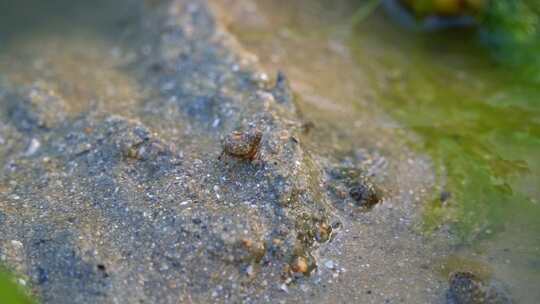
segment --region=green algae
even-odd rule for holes
[[[482,26],[479,32],[482,43],[488,47],[494,57],[498,60],[513,68],[515,73],[519,73],[522,81],[531,82],[537,85],[540,84],[540,57],[537,55],[540,50],[540,2],[535,0],[499,0],[495,1],[490,1],[488,6],[480,19]]]
[[[35,302],[28,297],[28,295],[23,291],[21,287],[17,286],[12,277],[0,267],[0,303],[21,304],[30,304]]]
[[[430,154],[435,162],[440,180],[440,191],[448,191],[452,194],[449,202],[441,202],[439,193],[434,193],[434,199],[425,210],[425,226],[428,231],[450,221],[461,241],[470,241],[479,236],[503,230],[510,220],[526,221],[532,229],[539,229],[540,208],[536,202],[539,196],[536,186],[540,170],[540,158],[537,153],[540,149],[540,89],[532,83],[524,81],[508,67],[494,64],[487,53],[474,43],[474,33],[466,31],[431,34],[409,33],[386,24],[376,24],[383,28],[384,36],[380,37],[367,30],[370,25],[360,26],[352,43],[359,62],[369,68],[372,84],[376,88],[378,99],[387,110],[403,124],[422,137],[422,141],[417,148]],[[386,50],[374,55],[372,49]]]

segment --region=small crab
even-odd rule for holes
[[[251,160],[255,159],[259,151],[262,137],[262,133],[259,129],[253,128],[247,131],[234,131],[226,136],[223,141],[223,151],[220,158],[225,154],[239,159],[253,161]]]
[[[450,275],[449,282],[450,286],[447,295],[448,299],[450,300],[449,303],[487,303],[486,298],[487,294],[482,282],[476,275],[470,272],[466,271],[458,271],[460,272],[455,272]]]

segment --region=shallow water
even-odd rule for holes
[[[338,128],[362,124],[368,137],[391,150],[393,145],[385,142],[385,131],[403,127],[406,131],[402,135],[396,130],[390,132],[396,141],[405,140],[419,152],[428,153],[435,164],[438,180],[430,201],[425,203],[422,228],[426,235],[441,229],[451,229],[455,253],[441,260],[441,273],[464,268],[487,272],[506,283],[518,303],[535,303],[540,297],[536,287],[540,281],[540,148],[540,88],[520,77],[519,72],[493,62],[487,51],[478,46],[474,31],[468,30],[429,33],[415,33],[405,29],[380,10],[357,26],[350,23],[350,18],[359,5],[350,1],[320,3],[301,1],[292,4],[273,1],[254,1],[253,6],[238,6],[245,16],[251,15],[253,19],[229,20],[231,28],[249,48],[259,55],[261,62],[269,69],[282,68],[291,75],[293,86],[303,97],[299,106],[308,117],[320,123],[338,118]],[[399,122],[400,127],[375,122],[382,117],[381,110]]]
[[[426,210],[424,218],[427,230],[433,229],[442,223],[451,223],[451,228],[458,238],[455,243],[469,245],[459,250],[462,255],[488,262],[496,274],[512,286],[516,298],[525,303],[533,303],[540,298],[534,288],[540,280],[540,204],[540,153],[540,88],[518,77],[519,72],[493,62],[486,51],[478,47],[473,32],[450,32],[431,35],[413,34],[382,22],[379,17],[357,27],[351,46],[360,65],[369,67],[372,85],[377,89],[378,100],[392,115],[422,138],[422,143],[416,148],[428,152],[438,165],[441,191],[448,191],[450,198],[442,203],[438,192]],[[368,27],[380,29],[385,35],[374,35]]]

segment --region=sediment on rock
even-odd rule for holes
[[[0,184],[2,189],[0,196],[0,253],[14,269],[23,269],[39,298],[46,303],[76,303],[141,301],[175,303],[187,300],[208,301],[214,297],[236,301],[248,298],[255,299],[307,274],[317,266],[312,253],[330,239],[332,208],[322,184],[322,170],[297,139],[303,127],[296,115],[291,93],[282,74],[274,85],[227,47],[227,34],[221,30],[202,1],[167,1],[147,8],[149,12],[131,26],[141,31],[132,38],[136,65],[128,64],[124,68],[134,74],[142,91],[149,93],[139,102],[126,101],[125,106],[135,106],[129,117],[110,112],[99,106],[68,116],[69,101],[36,90],[25,95],[9,93],[17,90],[7,85],[0,88],[1,125],[2,137]],[[221,160],[222,138],[232,131],[256,127],[261,135],[255,162],[240,159]],[[13,259],[12,241],[20,242],[23,259]]]

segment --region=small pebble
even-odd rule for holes
[[[41,145],[41,144],[38,139],[34,138],[32,138],[28,147],[24,154],[26,156],[30,156],[36,153],[40,147]]]
[[[335,265],[333,261],[331,260],[329,260],[324,263],[324,264],[326,268],[330,269],[334,269],[335,267]]]
[[[253,277],[254,273],[254,269],[253,265],[249,265],[246,270],[246,274],[250,277]]]
[[[23,245],[20,241],[16,240],[11,240],[11,243],[13,247],[18,248],[22,248],[23,246]]]
[[[294,261],[291,266],[291,270],[294,272],[299,273],[306,273],[308,270],[308,265],[307,261],[304,257],[298,256]]]

